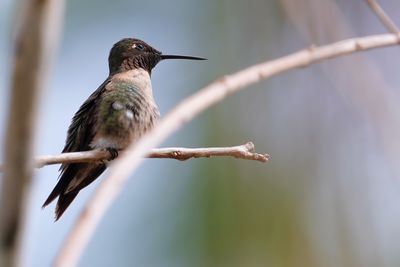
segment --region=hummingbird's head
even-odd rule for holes
[[[178,59],[201,60],[205,60],[205,58],[193,57],[189,56],[171,55],[163,55],[162,53],[141,40],[132,38],[125,38],[114,44],[110,52],[109,57],[109,64],[110,74],[122,71],[138,68],[144,69],[150,73],[152,69],[156,66],[159,61],[166,59]]]

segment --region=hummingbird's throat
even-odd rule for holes
[[[151,82],[150,73],[146,70],[142,68],[134,68],[136,69],[131,69],[120,72],[114,75],[111,79],[111,83],[118,84],[127,84],[130,89],[128,90],[136,90],[145,97],[149,100],[154,102]]]

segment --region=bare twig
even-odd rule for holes
[[[384,34],[351,39],[319,47],[313,47],[278,59],[255,65],[231,75],[222,78],[214,82],[183,101],[172,110],[152,131],[130,147],[128,152],[114,163],[108,178],[104,179],[86,206],[64,244],[56,260],[55,266],[70,266],[75,265],[104,213],[122,188],[128,177],[140,164],[144,155],[152,148],[156,146],[171,134],[204,110],[222,100],[229,95],[243,88],[283,72],[315,63],[323,60],[370,49],[398,44],[398,37],[393,34]]]
[[[219,147],[197,148],[165,148],[153,149],[148,153],[148,157],[153,158],[168,158],[180,160],[187,160],[191,158],[212,157],[216,157],[227,156],[234,157],[240,159],[252,160],[262,162],[268,162],[270,157],[268,154],[260,154],[255,152],[255,148],[253,142],[249,142],[243,145],[228,147]]]
[[[400,30],[393,21],[386,13],[376,0],[366,0],[368,4],[373,11],[378,17],[386,28],[387,28],[389,32],[399,35],[400,35]]]
[[[45,83],[47,74],[56,45],[63,15],[63,1],[44,0],[40,1],[26,0],[20,0],[17,11],[15,24],[17,25],[14,43],[14,56],[10,104],[4,154],[5,162],[4,178],[1,189],[0,212],[0,266],[22,266],[23,258],[21,251],[21,241],[23,233],[25,214],[25,202],[30,184],[33,168],[32,159],[35,127],[37,120],[38,101]]]
[[[269,159],[269,155],[256,153],[254,145],[251,141],[247,143],[239,146],[223,147],[192,148],[174,147],[152,149],[147,156],[149,158],[167,158],[181,160],[187,160],[191,158],[212,157],[233,157],[241,159],[252,160],[262,162],[267,162]],[[108,151],[96,150],[80,152],[63,153],[58,155],[46,155],[40,156],[34,159],[35,167],[40,168],[47,165],[66,163],[94,162],[97,161],[108,160],[112,157]],[[4,167],[0,164],[0,171],[1,173]]]

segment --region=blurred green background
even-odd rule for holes
[[[400,48],[391,47],[332,60],[277,76],[230,97],[199,116],[167,141],[162,146],[227,146],[253,141],[258,152],[271,154],[272,160],[266,164],[229,158],[199,159],[183,162],[149,159],[131,179],[98,228],[78,266],[274,266],[279,267],[300,266],[400,266],[400,126],[399,70]],[[165,53],[177,53],[207,57],[207,62],[170,61],[159,64],[152,75],[155,98],[163,115],[182,99],[222,75],[314,45],[319,45],[352,37],[387,32],[364,1],[328,0],[247,0],[216,1],[174,0],[169,1],[87,0],[71,0],[67,2],[64,28],[58,54],[41,108],[36,154],[56,154],[62,150],[67,128],[74,113],[87,97],[101,84],[108,74],[107,57],[112,44],[124,37],[139,37]],[[53,205],[43,210],[40,206],[54,186],[58,175],[57,165],[36,170],[30,199],[24,261],[26,266],[50,266],[62,242],[99,181],[82,191],[60,221],[53,224]],[[2,149],[8,104],[11,51],[10,37],[16,17],[14,1],[4,0],[0,4],[0,143]],[[380,0],[381,4],[400,26],[400,2],[388,0]]]

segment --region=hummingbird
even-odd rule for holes
[[[75,114],[68,129],[66,142],[62,153],[84,151],[96,149],[109,151],[112,160],[118,156],[118,152],[128,147],[132,142],[136,142],[142,135],[152,129],[160,115],[153,96],[151,81],[151,71],[161,61],[167,59],[203,60],[206,58],[178,55],[165,55],[142,40],[131,38],[124,38],[113,45],[108,57],[109,69],[109,75],[103,83],[92,93]],[[59,179],[56,185],[44,203],[42,209],[58,197],[55,213],[55,221],[59,219],[81,190],[98,178],[107,169],[107,161],[85,163],[66,163],[61,165]]]

